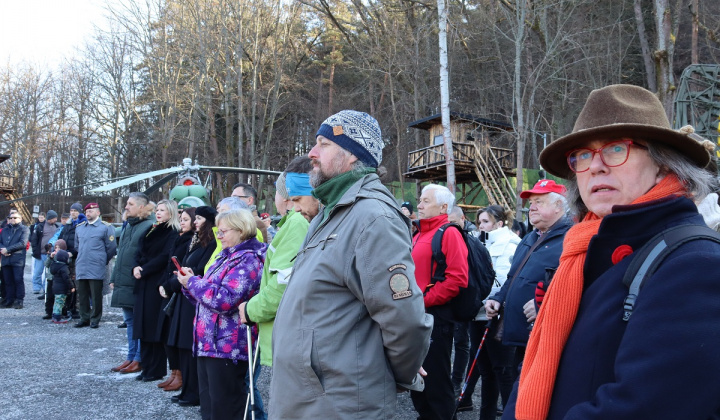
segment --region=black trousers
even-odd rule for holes
[[[247,396],[247,389],[244,381],[248,367],[247,361],[235,361],[228,359],[197,357],[198,368],[199,390],[201,409],[201,416],[203,420],[214,420],[237,419],[242,418]]]
[[[470,321],[466,322],[455,322],[454,339],[454,350],[455,350],[451,376],[454,389],[460,389],[464,381],[466,369],[468,365],[468,361],[470,357],[470,346],[469,327]]]
[[[164,344],[156,342],[151,342],[140,340],[140,350],[142,373],[143,377],[151,378],[154,377],[164,377],[167,373],[167,359]]]
[[[451,357],[455,324],[435,316],[434,323],[429,350],[423,363],[423,367],[427,373],[425,380],[425,388],[423,392],[411,392],[411,398],[420,420],[448,420],[452,418],[455,407],[454,391],[451,379]]]
[[[516,378],[515,351],[515,346],[505,346],[493,338],[497,330],[497,322],[493,322],[489,330],[472,372],[470,376],[463,400],[468,401],[472,398],[478,379],[482,376],[480,420],[495,420],[497,412],[497,402],[500,395],[503,406],[506,404]],[[480,321],[473,321],[470,327],[471,344],[470,353],[474,359],[488,322]],[[468,361],[468,370],[472,367],[473,359]]]
[[[24,264],[20,266],[2,266],[1,269],[3,273],[3,278],[6,283],[5,291],[6,295],[5,298],[8,303],[19,302],[23,302],[25,297],[24,276]]]
[[[6,296],[6,285],[2,272],[1,268],[0,270],[0,298],[1,300],[5,300]]]
[[[198,402],[200,399],[200,395],[198,379],[198,364],[197,359],[192,355],[192,350],[188,350],[176,348],[178,353],[179,365],[179,369],[182,375],[182,385],[181,392],[179,395],[180,399],[192,402]]]
[[[78,279],[76,282],[76,287],[78,302],[78,306],[81,318],[81,322],[99,323],[102,316],[103,303],[102,301],[103,279]],[[90,307],[90,300],[92,300],[92,310]]]

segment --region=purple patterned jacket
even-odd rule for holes
[[[184,294],[196,307],[193,352],[196,357],[208,357],[247,361],[247,338],[246,327],[239,322],[238,305],[258,293],[267,245],[252,238],[233,247],[223,250],[203,277],[194,276],[189,279],[187,289],[183,289]],[[253,341],[257,340],[257,327],[252,327]]]

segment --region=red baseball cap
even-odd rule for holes
[[[565,186],[561,184],[557,184],[554,180],[540,179],[535,185],[532,189],[520,192],[520,198],[525,199],[529,198],[530,194],[546,194],[552,192],[560,194],[564,196],[567,190]]]

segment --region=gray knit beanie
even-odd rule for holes
[[[366,113],[352,110],[343,110],[331,116],[324,121],[317,132],[316,136],[322,135],[354,155],[362,162],[371,167],[377,168],[382,160],[382,150],[384,145],[379,125],[376,119]]]
[[[289,200],[290,198],[287,190],[285,181],[286,177],[286,173],[284,172],[279,175],[277,180],[276,183],[276,189],[279,194],[286,200]]]
[[[70,208],[70,210],[75,210],[81,213],[83,212],[83,207],[81,203],[79,202],[75,202],[77,203],[72,204]]]

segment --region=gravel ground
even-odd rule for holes
[[[200,419],[197,407],[181,407],[170,402],[169,397],[175,394],[158,389],[155,382],[140,382],[135,380],[135,374],[112,373],[109,369],[123,361],[127,351],[126,330],[116,328],[123,321],[120,309],[109,307],[110,295],[105,296],[103,318],[99,329],[72,328],[74,321],[64,325],[56,325],[40,318],[44,315],[44,302],[37,299],[38,295],[33,294],[31,283],[32,260],[29,256],[25,269],[26,296],[23,310],[0,309],[0,371],[3,398],[0,398],[0,418],[9,420],[18,419]],[[399,395],[396,420],[415,420],[417,416],[407,393]],[[265,403],[269,403],[268,395],[270,372],[266,368],[261,374],[258,386]],[[458,420],[477,419],[479,395],[475,394],[476,411],[458,414]]]

